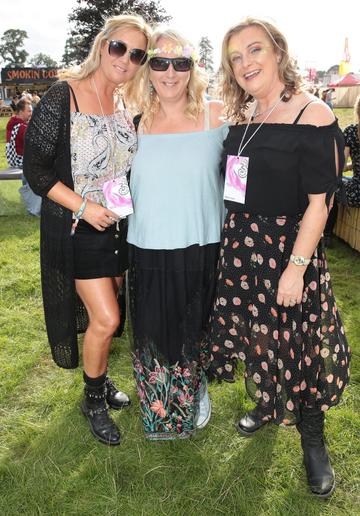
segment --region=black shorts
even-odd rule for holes
[[[80,219],[73,237],[74,249],[74,279],[90,279],[106,277],[116,277],[120,276],[127,270],[128,266],[127,225],[127,219],[121,219],[118,225],[114,224],[103,231],[99,231],[85,221]]]

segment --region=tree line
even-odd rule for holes
[[[18,29],[10,29],[5,31],[0,39],[0,56],[4,67],[23,67],[28,64],[34,67],[55,67],[62,66],[66,67],[78,64],[83,61],[89,51],[93,40],[103,25],[105,19],[113,15],[126,14],[139,14],[152,26],[169,21],[171,18],[158,1],[122,0],[77,0],[78,6],[74,8],[68,17],[71,27],[66,41],[62,59],[59,64],[49,55],[41,52],[29,58],[29,54],[25,49],[25,41],[28,37],[27,31]],[[213,48],[208,37],[204,36],[200,39],[199,50],[199,60],[208,72],[213,72]]]

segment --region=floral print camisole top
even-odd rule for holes
[[[103,186],[105,182],[128,174],[130,170],[132,160],[137,147],[137,141],[136,132],[129,111],[122,110],[110,115],[98,115],[75,112],[71,113],[71,156],[72,174],[74,185],[74,191],[83,197],[102,205],[106,205],[103,193]]]

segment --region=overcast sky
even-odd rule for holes
[[[348,37],[353,71],[359,72],[360,66],[359,0],[347,0],[343,2],[304,0],[300,2],[292,2],[288,0],[258,0],[246,3],[238,0],[161,0],[160,3],[173,18],[170,25],[188,37],[196,45],[202,36],[208,36],[213,46],[215,66],[219,64],[222,37],[228,28],[246,15],[253,15],[268,18],[277,24],[287,37],[292,54],[298,59],[301,69],[310,66],[322,70],[338,63],[342,59],[345,37]],[[25,47],[31,56],[40,52],[49,54],[57,61],[61,60],[69,27],[67,16],[76,5],[76,0],[61,0],[54,2],[47,0],[23,0],[9,1],[1,0],[0,15],[0,36],[9,28],[26,30],[29,37],[26,41]]]

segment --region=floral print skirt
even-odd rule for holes
[[[155,440],[185,438],[190,436],[196,431],[194,422],[197,414],[201,386],[205,378],[200,363],[200,351],[208,325],[210,313],[214,300],[219,243],[202,246],[194,245],[184,249],[170,250],[149,250],[130,245],[130,265],[128,273],[128,285],[130,325],[134,357],[133,364],[145,435],[148,439]]]
[[[325,410],[338,403],[349,378],[349,350],[343,327],[333,294],[330,277],[322,243],[318,246],[305,273],[302,303],[288,308],[276,304],[278,281],[289,260],[301,221],[301,217],[270,217],[240,213],[228,213],[223,230],[216,299],[211,317],[211,327],[207,348],[210,373],[220,380],[234,381],[234,370],[239,359],[245,363],[245,379],[247,392],[260,408],[264,418],[279,424],[294,424],[300,420],[300,406]]]

